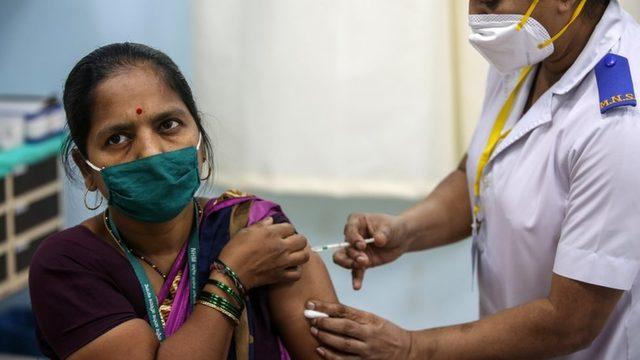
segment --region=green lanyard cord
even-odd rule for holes
[[[145,301],[145,305],[150,323],[159,341],[165,340],[164,322],[159,309],[157,297],[149,280],[140,262],[131,250],[122,239],[112,219],[108,214],[108,208],[105,213],[107,229],[113,236],[123,250],[127,259],[133,268],[142,290]],[[190,233],[187,252],[189,264],[190,304],[192,308],[197,300],[197,261],[199,253],[199,217],[200,209],[197,200],[194,198],[194,224]]]

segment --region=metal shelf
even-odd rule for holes
[[[45,172],[45,177],[38,175],[38,171],[27,167],[25,174],[24,170],[4,174],[4,182],[5,198],[4,203],[0,205],[0,214],[5,217],[6,238],[0,246],[0,255],[6,256],[5,267],[6,277],[0,281],[0,300],[28,286],[28,265],[37,245],[37,241],[61,228],[63,224],[60,201],[62,188],[62,183],[58,168],[55,173]],[[52,180],[45,183],[24,181],[30,179],[29,174],[33,174],[33,178],[45,182],[50,176]],[[49,206],[54,206],[47,200],[56,195],[58,200],[55,206],[55,211]],[[53,154],[43,158],[39,161],[52,161]],[[37,163],[33,163],[33,169],[37,168]],[[17,191],[22,192],[16,197]]]

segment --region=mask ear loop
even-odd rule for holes
[[[539,2],[539,0],[534,0],[528,9],[519,23],[517,24],[516,29],[519,31],[521,31],[526,23],[527,23],[533,12],[537,6]]]
[[[94,170],[98,172],[99,172],[104,168],[100,168],[95,165],[88,160],[85,159],[85,163]]]
[[[548,46],[554,42],[561,36],[564,34],[564,33],[569,27],[578,17],[582,11],[585,5],[587,0],[581,0],[573,14],[569,22],[554,36],[550,39],[538,45],[538,49],[542,49]]]
[[[208,169],[207,176],[199,179],[202,181],[208,180],[211,175],[212,171],[211,169],[212,169],[211,163],[207,162],[208,166],[207,167]],[[202,139],[202,133],[200,133],[198,142],[195,149],[199,151]],[[205,158],[206,160],[206,156],[205,154]]]
[[[99,172],[105,167],[101,168],[95,165],[87,159],[82,155],[81,155],[83,158],[85,163],[94,170],[98,172]]]
[[[78,153],[83,159],[86,164],[94,170],[98,172],[99,172],[105,168],[103,167],[101,168],[95,165],[87,159],[85,157],[79,150],[77,147],[75,149]]]

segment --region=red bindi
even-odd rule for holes
[[[136,111],[136,112],[138,115],[142,114],[143,110],[141,108],[137,108]]]

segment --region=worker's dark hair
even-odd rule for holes
[[[91,125],[91,119],[95,97],[95,89],[101,82],[125,69],[151,64],[170,88],[177,93],[194,119],[201,134],[209,164],[213,164],[213,154],[210,140],[205,130],[194,100],[190,86],[176,64],[164,53],[156,49],[142,44],[125,42],[126,43],[115,43],[98,48],[81,59],[73,68],[67,78],[64,88],[63,102],[67,120],[69,135],[62,147],[62,160],[67,174],[71,179],[73,172],[71,166],[71,152],[75,147],[87,159],[87,152],[86,142]]]

